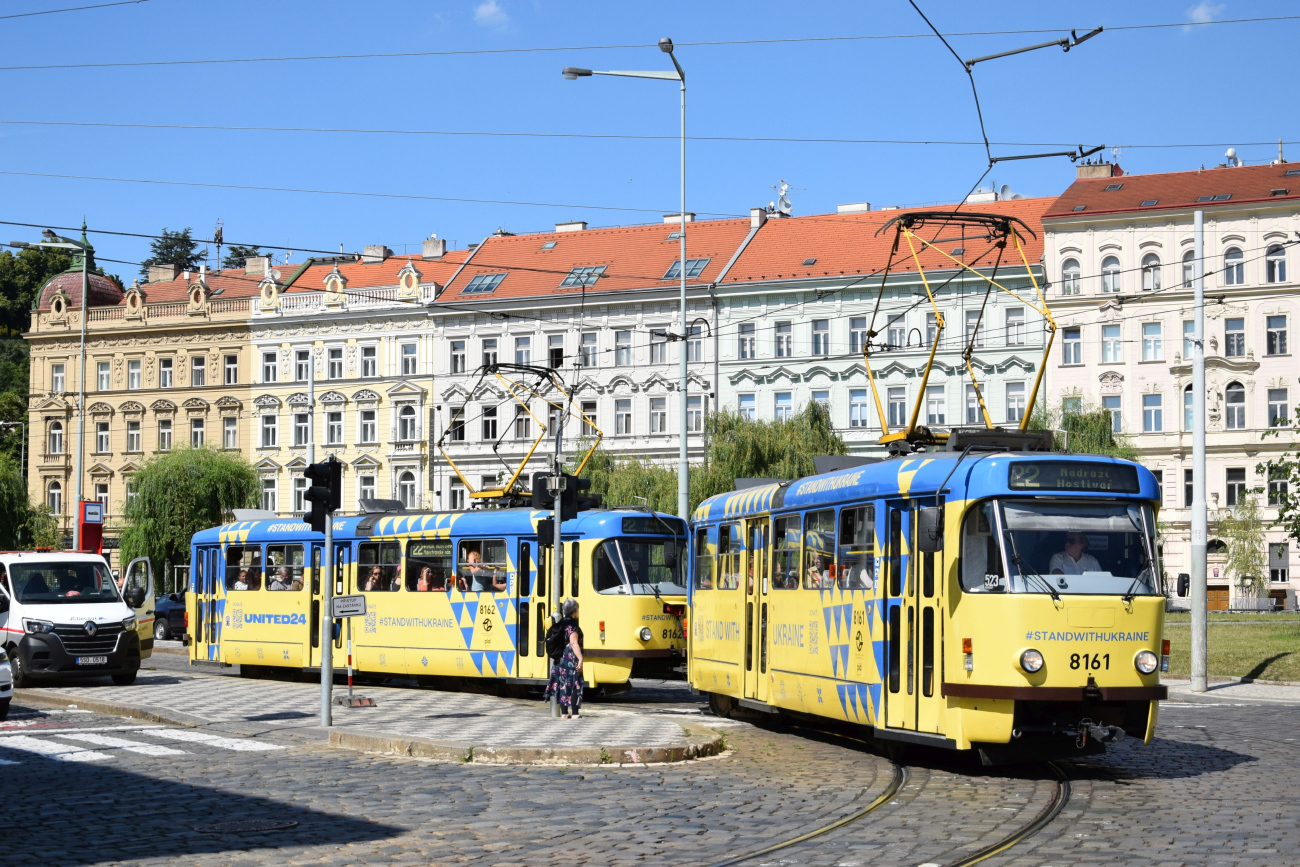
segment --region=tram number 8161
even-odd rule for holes
[[[1085,654],[1071,654],[1070,661],[1070,669],[1077,670],[1081,668],[1085,670],[1109,670],[1110,654]]]

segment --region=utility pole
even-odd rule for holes
[[[80,358],[78,411],[78,448],[76,464],[76,518],[73,523],[74,542],[73,551],[80,551],[82,547],[80,518],[84,493],[83,485],[85,424],[85,402],[86,352],[88,309],[88,250],[84,244],[81,249],[82,265],[82,284],[80,322]]]
[[[1194,302],[1193,379],[1193,492],[1191,508],[1191,640],[1191,687],[1193,692],[1207,692],[1207,532],[1206,473],[1206,406],[1204,324],[1204,212],[1198,209],[1194,214],[1194,249],[1193,272]]]
[[[308,376],[307,380],[308,390],[308,402],[307,406],[308,420],[307,443],[307,461],[309,465],[315,463],[316,459],[314,436],[314,405],[315,401],[314,388],[314,345],[308,349]]]
[[[556,425],[555,441],[556,449],[555,453],[554,472],[549,481],[549,487],[554,499],[553,506],[553,523],[554,527],[552,553],[552,594],[553,598],[552,621],[558,622],[562,614],[561,607],[563,595],[562,527],[562,499],[566,480],[563,474],[562,453],[562,422]],[[551,695],[551,716],[557,719],[560,715],[557,693]],[[549,665],[554,666],[559,662],[551,660]]]

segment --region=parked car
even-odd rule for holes
[[[156,602],[154,628],[154,640],[167,640],[183,635],[187,627],[186,616],[186,594],[182,592],[167,594],[158,598]]]

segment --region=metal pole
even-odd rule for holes
[[[682,341],[680,356],[680,438],[678,484],[678,514],[684,521],[689,518],[688,414],[688,350],[689,346],[687,300],[686,195],[686,88],[684,74],[681,78],[681,131],[680,148],[681,158],[680,256],[680,318]]]
[[[320,726],[329,728],[332,724],[332,679],[333,675],[332,652],[334,639],[331,612],[331,604],[334,586],[334,550],[332,538],[332,523],[333,515],[332,510],[327,512],[324,536],[325,552],[325,574],[322,581],[321,680]]]
[[[562,521],[562,495],[565,480],[562,475],[561,436],[561,427],[557,425],[555,467],[552,487],[554,495],[553,514],[554,529],[552,555],[553,574],[552,583],[552,596],[554,600],[552,612],[552,622],[558,622],[561,611],[561,601],[563,597],[563,580],[562,539],[561,527]],[[553,693],[551,699],[551,716],[557,718],[560,714],[557,694]],[[550,665],[555,666],[557,662],[552,661]]]
[[[76,466],[76,484],[75,488],[77,505],[74,520],[74,551],[80,551],[82,547],[80,524],[80,507],[83,497],[83,467],[85,412],[86,345],[88,312],[88,249],[84,245],[81,250],[83,261],[80,336],[80,361],[78,415],[78,448]]]
[[[1203,211],[1194,212],[1194,272],[1193,411],[1193,493],[1191,509],[1191,648],[1191,687],[1194,692],[1207,692],[1207,532],[1206,473],[1206,405],[1204,327],[1204,240]]]
[[[315,463],[316,458],[314,436],[314,344],[308,349],[308,402],[307,406],[308,418],[307,447],[307,464]]]

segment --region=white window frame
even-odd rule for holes
[[[238,419],[234,416],[228,416],[223,419],[223,448],[233,450],[239,448],[238,435]]]
[[[260,416],[259,435],[259,448],[278,448],[278,414],[266,413]]]
[[[108,422],[96,422],[96,432],[95,453],[100,454],[108,454],[111,450],[111,436],[110,427]]]
[[[127,361],[127,386],[128,390],[140,390],[142,387],[142,361],[137,359]]]
[[[142,422],[132,420],[127,422],[127,446],[126,451],[129,453],[140,453],[142,442]]]
[[[97,391],[106,392],[111,390],[111,362],[97,362],[96,368],[97,374],[96,379]]]
[[[165,419],[159,419],[157,431],[158,435],[157,439],[158,445],[157,450],[161,452],[167,452],[173,450],[174,440],[174,428],[172,419],[167,418]]]
[[[378,347],[375,343],[359,346],[361,365],[361,378],[377,378],[379,374],[378,369]]]

